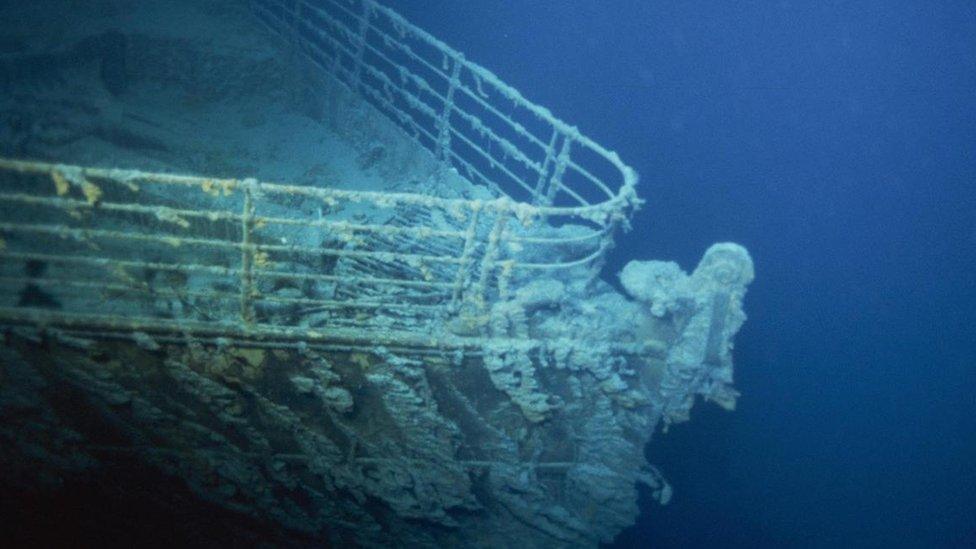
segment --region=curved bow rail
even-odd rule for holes
[[[512,251],[533,247],[531,232],[516,231],[543,215],[546,208],[517,203],[506,197],[486,201],[440,198],[401,193],[363,192],[233,179],[221,179],[0,159],[0,321],[65,328],[76,334],[98,336],[117,334],[242,339],[268,346],[290,344],[386,345],[392,348],[477,350],[483,346],[491,304],[506,299],[510,281],[520,273],[573,268],[593,261],[593,255],[568,262],[528,262]],[[393,219],[418,210],[426,213],[407,226],[344,220],[339,213],[355,204]],[[324,214],[318,218],[297,217],[281,203],[296,199],[319,205]]]
[[[493,305],[508,300],[514,286],[545,271],[564,278],[594,276],[620,224],[626,224],[640,202],[635,193],[637,175],[617,157],[457,52],[373,0],[251,0],[256,18],[301,52],[318,68],[390,119],[443,164],[496,192],[492,200],[447,199],[417,194],[364,192],[237,179],[222,179],[0,159],[0,321],[70,328],[73,333],[155,334],[161,337],[192,333],[215,339],[230,337],[273,344],[323,343],[438,349],[480,349],[487,335]],[[359,208],[376,215],[354,222],[342,213]],[[286,207],[298,201],[305,209]],[[317,219],[302,212],[319,211]]]
[[[294,45],[321,71],[377,108],[406,131],[415,141],[474,182],[482,184],[511,199],[543,206],[556,206],[558,211],[570,214],[611,210],[626,218],[636,203],[637,173],[611,152],[554,116],[548,109],[528,101],[521,93],[484,68],[374,0],[250,0],[257,18],[284,40]]]

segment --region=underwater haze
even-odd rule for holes
[[[976,543],[976,190],[976,4],[968,1],[772,1],[724,2],[627,1],[452,2],[442,0],[397,3],[403,14],[504,76],[516,87],[617,151],[641,172],[640,193],[648,201],[611,256],[617,268],[631,258],[668,257],[690,268],[703,248],[717,239],[746,244],[756,261],[757,278],[745,302],[749,318],[736,343],[736,384],[743,394],[734,414],[703,405],[692,412],[692,420],[655,439],[648,452],[676,488],[673,501],[662,509],[648,500],[638,525],[618,537],[615,547],[746,547],[750,546],[963,547]]]
[[[0,2],[0,545],[318,547],[976,547],[976,1],[748,0],[727,3],[665,0],[24,0]]]

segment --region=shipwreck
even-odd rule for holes
[[[50,1],[0,7],[0,329],[0,461],[6,493],[55,502],[64,490],[178,515],[222,540],[283,545],[590,547],[610,541],[636,519],[638,483],[666,503],[672,489],[643,455],[655,431],[686,418],[697,396],[733,408],[731,344],[745,317],[741,303],[754,272],[748,253],[735,243],[714,244],[691,273],[667,261],[632,261],[619,273],[602,273],[607,251],[625,234],[642,199],[637,173],[620,158],[457,51],[374,0],[276,0],[132,3],[91,1],[69,17],[51,16]],[[625,294],[601,278],[616,276]]]

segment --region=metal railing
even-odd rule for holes
[[[451,199],[415,194],[354,191],[236,179],[222,179],[0,159],[0,322],[54,326],[89,335],[149,334],[170,339],[186,334],[218,340],[230,338],[265,345],[381,345],[418,349],[482,349],[493,304],[508,299],[513,284],[543,271],[564,270],[567,276],[594,276],[619,224],[626,223],[639,202],[634,191],[637,175],[617,158],[480,67],[373,0],[251,0],[256,17],[301,51],[320,69],[394,121],[418,144],[472,180],[496,191],[492,200]]]
[[[320,70],[389,117],[410,135],[413,140],[472,181],[493,188],[498,194],[537,205],[556,206],[574,215],[596,210],[602,215],[592,216],[602,225],[627,217],[637,201],[634,189],[638,175],[614,154],[580,133],[577,129],[554,117],[547,109],[533,103],[489,71],[373,0],[250,0],[256,17],[285,41],[301,51]]]
[[[324,342],[436,348],[479,348],[491,303],[506,299],[509,283],[517,274],[585,265],[601,255],[602,245],[577,250],[581,257],[551,262],[525,261],[519,256],[538,243],[525,226],[542,217],[546,208],[517,203],[506,197],[486,201],[438,198],[413,194],[352,191],[233,179],[220,179],[0,159],[0,321],[58,326],[77,331],[174,334],[185,333],[276,342]],[[347,213],[366,210],[375,221],[350,221]],[[469,321],[469,330],[452,330],[452,322]]]

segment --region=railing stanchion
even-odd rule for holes
[[[473,207],[471,211],[471,218],[465,235],[465,239],[456,273],[452,294],[451,305],[451,310],[456,311],[460,305],[461,297],[464,290],[465,281],[470,277],[472,264],[471,257],[477,244],[477,230],[481,208],[479,207]]]
[[[255,180],[250,179],[242,181],[243,203],[241,226],[242,233],[241,240],[241,281],[240,312],[243,323],[250,324],[254,322],[253,287],[253,280],[254,246],[251,241],[255,209],[253,191],[257,184]]]
[[[362,77],[362,68],[363,68],[369,28],[369,21],[372,11],[372,0],[362,0],[362,9],[358,28],[356,56],[354,60],[353,79],[351,89],[358,92]]]
[[[539,174],[533,194],[533,203],[537,205],[544,205],[545,201],[543,193],[550,167],[555,159],[556,145],[560,135],[557,129],[554,127],[549,142],[546,148],[544,161]]]
[[[572,141],[568,136],[565,136],[559,153],[556,158],[554,170],[549,180],[546,195],[546,203],[550,205],[554,203],[556,196],[562,187],[562,178],[565,172],[570,159],[570,148]]]
[[[452,66],[448,90],[445,97],[443,108],[437,123],[438,129],[437,158],[445,164],[450,164],[450,151],[451,133],[450,120],[451,114],[454,108],[454,98],[455,92],[460,84],[460,73],[464,63],[463,55],[459,54],[457,57],[451,58]]]
[[[494,202],[495,220],[487,241],[481,263],[478,283],[475,292],[476,298],[481,308],[486,308],[490,300],[489,290],[491,277],[495,268],[504,231],[511,213],[509,208],[507,199],[502,199]]]

